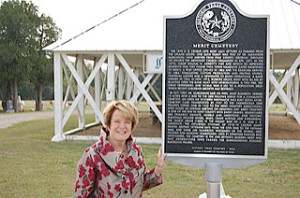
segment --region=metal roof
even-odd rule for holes
[[[134,4],[117,13],[113,13],[111,17],[106,20],[100,22],[96,25],[78,35],[66,40],[60,40],[45,48],[45,50],[58,51],[138,51],[162,51],[163,47],[163,15],[185,15],[192,12],[202,1],[196,0],[139,0]],[[236,0],[232,2],[244,13],[252,15],[270,15],[270,46],[273,51],[286,51],[290,52],[290,50],[300,52],[300,0]]]

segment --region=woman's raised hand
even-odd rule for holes
[[[156,175],[157,176],[159,177],[162,173],[163,171],[166,167],[165,157],[167,156],[166,152],[165,154],[162,154],[162,148],[161,146],[158,152],[158,161],[157,166],[156,166],[154,171]]]

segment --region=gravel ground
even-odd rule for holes
[[[54,116],[54,112],[52,111],[48,112],[39,112],[13,113],[1,113],[0,116],[0,129],[3,129],[11,126],[18,123],[28,121],[41,119],[45,119],[50,118]]]

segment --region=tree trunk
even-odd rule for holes
[[[6,93],[3,101],[2,102],[2,106],[5,113],[8,109],[7,105],[7,101],[12,101],[13,96],[12,98],[13,93],[12,95],[13,92],[12,87],[13,87],[12,84],[13,86],[12,80],[8,82],[6,86]]]
[[[36,88],[36,99],[35,104],[36,102],[36,109],[34,110],[38,111],[41,111],[42,109],[42,85],[39,84]]]
[[[5,97],[7,97],[4,93],[3,95],[3,91],[1,90],[0,90],[0,95],[2,96],[0,96],[2,100],[2,106],[4,113],[6,110],[6,104],[7,98]]]
[[[13,90],[12,88],[13,92],[12,96],[13,102],[13,107],[15,112],[19,112],[20,108],[19,110],[17,103],[18,99],[18,91],[17,87],[18,88],[17,84],[17,80],[15,77],[13,80]]]
[[[11,80],[9,86],[8,99],[9,100],[13,100],[13,92],[14,94],[13,87],[13,80]]]

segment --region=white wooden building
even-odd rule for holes
[[[126,99],[136,103],[141,96],[145,99],[158,117],[162,121],[162,114],[153,101],[154,99],[149,96],[148,91],[152,90],[157,100],[162,101],[152,87],[163,71],[159,66],[162,61],[163,37],[163,15],[184,15],[197,7],[201,1],[197,0],[138,0],[133,6],[127,7],[117,13],[112,13],[112,16],[87,30],[67,40],[58,41],[44,49],[54,52],[55,100],[55,135],[52,140],[57,141],[68,139],[82,139],[82,136],[70,135],[86,127],[85,116],[86,100],[91,105],[95,115],[95,121],[92,125],[103,123],[101,104],[114,100]],[[299,103],[299,76],[300,54],[300,1],[292,0],[235,0],[235,5],[246,13],[255,15],[270,14],[270,46],[271,50],[270,83],[274,85],[275,91],[270,95],[269,102],[270,107],[278,95],[300,125],[300,116],[297,108]],[[76,109],[78,116],[78,128],[67,131],[63,130],[71,115]],[[286,72],[279,83],[272,74],[272,69],[281,69]],[[73,99],[71,107],[66,111],[67,100],[69,96]],[[143,83],[138,80],[137,75],[144,75]],[[87,69],[92,63],[92,70],[89,75]],[[282,89],[287,83],[288,89],[287,93]],[[67,82],[67,88],[63,89],[63,82]],[[72,89],[75,81],[77,86],[77,90]],[[157,61],[152,64],[152,60]]]

